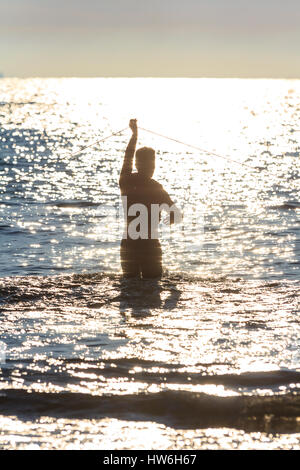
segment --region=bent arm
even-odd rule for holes
[[[137,139],[137,129],[136,120],[131,120],[130,123],[130,127],[132,131],[132,136],[130,140],[126,149],[122,168],[121,170],[119,184],[122,185],[122,181],[127,177],[131,175],[132,171],[133,164],[133,160],[135,152]]]
[[[176,204],[173,204],[172,211],[170,214],[170,223],[172,224],[181,223],[183,219],[183,215],[181,211]]]
[[[170,224],[182,223],[183,215],[179,208],[173,201],[169,195],[164,189],[162,193],[163,195],[163,203],[167,204],[170,210],[169,215],[170,213]]]

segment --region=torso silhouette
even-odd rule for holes
[[[139,211],[134,215],[129,215],[128,212],[131,207],[136,204],[140,204],[146,208],[148,220],[146,230],[142,230],[146,227],[139,227],[143,239],[146,233],[147,231],[147,239],[157,238],[157,231],[160,218],[160,210],[157,218],[153,204],[159,206],[166,203],[170,208],[173,203],[170,197],[161,184],[159,184],[156,180],[148,178],[137,173],[132,173],[121,178],[120,183],[121,195],[126,197],[124,207],[126,211],[126,238],[131,238],[128,230],[129,224],[139,215]]]

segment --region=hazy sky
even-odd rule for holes
[[[0,0],[0,71],[7,76],[131,76],[268,77],[300,78],[300,0],[62,0]]]

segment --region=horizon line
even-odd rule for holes
[[[8,78],[11,79],[48,79],[81,78],[85,79],[90,78],[96,79],[100,78],[129,79],[190,79],[229,79],[260,80],[300,80],[300,76],[298,77],[278,77],[256,76],[195,76],[161,76],[157,75],[151,76],[152,75],[133,76],[123,75],[125,76],[117,75],[77,75],[53,75],[45,76],[33,75],[23,76],[7,75],[7,76],[0,72],[0,79],[4,79]]]

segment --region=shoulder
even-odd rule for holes
[[[121,176],[119,180],[119,186],[123,195],[131,193],[131,192],[136,190],[136,188],[140,186],[139,176],[138,173],[132,173],[130,174]]]
[[[159,196],[160,202],[169,204],[170,205],[174,204],[168,193],[164,188],[162,184],[159,183],[155,180],[151,180],[157,194],[159,194]]]
[[[153,179],[149,180],[151,181],[151,185],[157,189],[157,190],[161,190],[163,191],[164,189],[162,185],[155,180]]]
[[[129,173],[131,174],[120,175],[120,179],[119,181],[124,183],[131,182],[131,183],[136,180],[137,180],[137,173]]]

